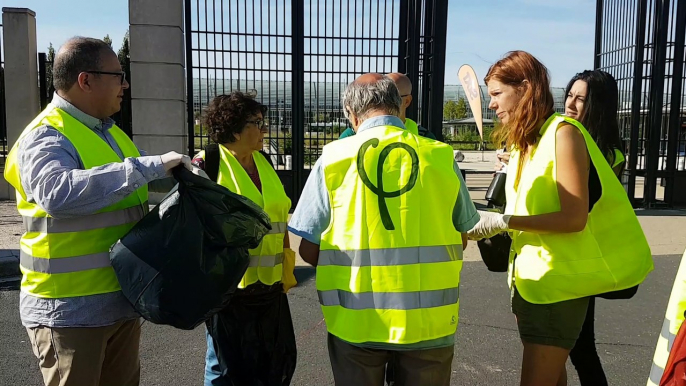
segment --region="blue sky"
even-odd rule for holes
[[[462,64],[471,64],[475,69],[479,78],[483,79],[490,65],[510,50],[520,49],[529,51],[547,65],[551,73],[553,86],[563,86],[575,73],[592,67],[594,38],[595,0],[577,0],[573,2],[564,0],[451,0],[449,6],[447,58],[446,63],[446,84],[458,84],[457,71]],[[102,38],[109,33],[116,51],[119,47],[128,26],[128,0],[0,0],[2,7],[28,7],[36,12],[39,51],[45,51],[51,41],[56,48],[71,36],[80,35]],[[335,19],[341,20],[335,8],[326,11]],[[306,12],[307,16],[326,13],[323,8],[318,11],[312,10]],[[392,3],[399,0],[381,0],[382,3]],[[289,29],[288,20],[281,28]],[[317,0],[306,0],[306,4],[313,3]]]

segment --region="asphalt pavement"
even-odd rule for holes
[[[461,283],[461,308],[451,385],[487,385],[494,386],[518,384],[521,355],[521,346],[509,305],[509,292],[506,286],[505,274],[488,272],[481,261],[465,261]],[[652,357],[680,255],[655,256],[656,269],[641,286],[635,298],[630,300],[598,300],[596,314],[596,334],[599,352],[611,385],[644,386],[647,379]],[[145,323],[142,327],[141,353],[142,371],[141,385],[202,385],[205,347],[204,328],[187,331]],[[298,364],[292,385],[301,386],[334,385],[325,342],[326,332],[316,294],[312,268],[296,267],[300,285],[289,292],[289,297],[298,347]],[[26,386],[41,386],[41,380],[37,361],[33,356],[25,331],[19,322],[17,286],[15,282],[0,284],[0,351],[0,385]],[[573,370],[569,365],[570,385],[579,385]]]

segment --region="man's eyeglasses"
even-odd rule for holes
[[[93,74],[104,75],[113,75],[120,76],[120,84],[123,85],[123,84],[126,79],[126,74],[124,71],[118,72],[97,71],[85,71],[85,72]]]

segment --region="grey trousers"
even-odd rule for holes
[[[330,359],[336,386],[383,386],[387,365],[391,366],[388,374],[392,374],[394,386],[450,386],[451,366],[454,353],[454,346],[433,349],[404,351],[398,351],[362,348],[350,344],[328,333],[327,341]]]

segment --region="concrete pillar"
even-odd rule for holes
[[[131,76],[132,113],[134,141],[140,148],[146,150],[150,155],[161,154],[172,150],[182,153],[187,153],[188,142],[186,111],[184,33],[184,0],[129,0]]]
[[[6,100],[6,118],[8,133],[8,146],[11,147],[17,139],[27,124],[33,120],[39,112],[40,107],[37,66],[36,21],[34,12],[25,8],[3,8],[3,49],[5,61],[4,67]]]
[[[3,7],[2,12],[4,69],[7,136],[7,151],[9,152],[23,130],[38,115],[40,107],[37,66],[37,53],[35,12],[25,8],[11,8]],[[11,189],[4,179],[0,180],[0,199],[14,198],[14,189]]]

